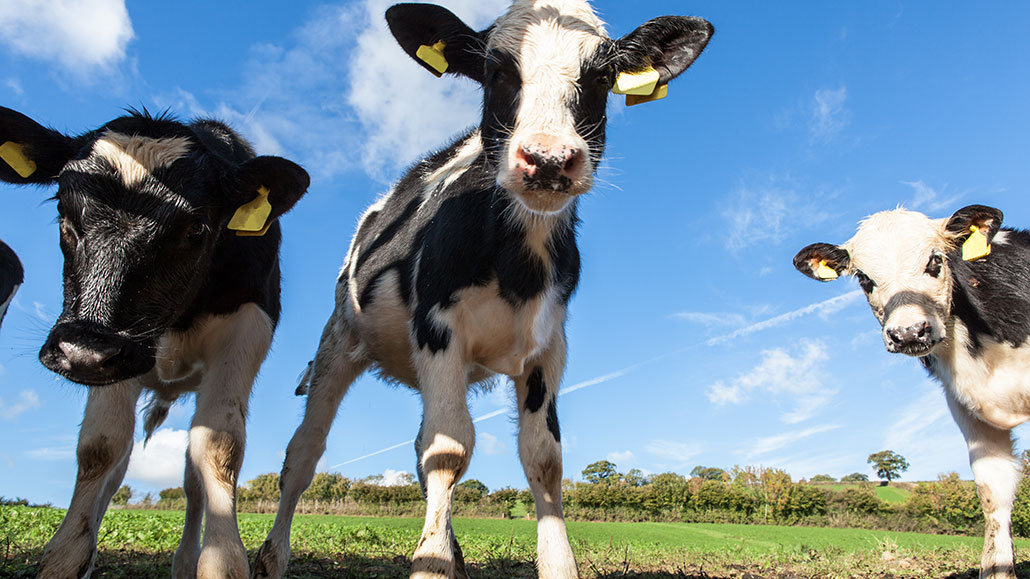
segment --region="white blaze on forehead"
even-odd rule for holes
[[[107,131],[94,145],[92,154],[108,161],[118,173],[126,186],[132,186],[142,181],[157,169],[169,166],[174,162],[188,153],[191,145],[191,139],[184,137],[176,137],[156,139]]]
[[[879,283],[878,274],[887,277],[911,277],[923,275],[928,259],[933,251],[948,252],[951,243],[945,233],[945,223],[941,220],[933,220],[920,213],[901,209],[877,213],[867,218],[861,223],[855,236],[843,245],[851,257],[852,267],[862,271]]]

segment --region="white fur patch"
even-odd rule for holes
[[[168,166],[188,153],[192,143],[190,139],[185,137],[177,137],[158,139],[129,135],[108,131],[94,143],[93,154],[106,160],[114,167],[127,187],[131,187],[147,178],[154,170]]]
[[[427,200],[435,193],[446,190],[470,168],[483,151],[483,144],[479,131],[476,131],[466,139],[451,158],[444,164],[434,171],[423,178],[423,198]]]

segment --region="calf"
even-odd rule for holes
[[[0,323],[1,325],[7,310],[15,294],[23,281],[24,272],[20,261],[14,251],[6,244],[0,240]]]
[[[289,531],[297,500],[311,480],[337,409],[350,384],[368,368],[420,391],[424,409],[416,445],[418,477],[427,501],[425,526],[413,557],[412,577],[465,577],[464,562],[450,523],[453,490],[468,466],[476,436],[466,400],[470,385],[500,374],[513,379],[518,403],[518,451],[534,498],[538,524],[538,566],[541,577],[576,577],[577,569],[565,530],[561,500],[562,463],[556,397],[566,360],[565,322],[567,305],[579,279],[580,260],[575,238],[578,196],[588,191],[604,147],[607,96],[620,74],[646,70],[653,78],[644,100],[664,95],[664,85],[684,71],[703,50],[714,30],[700,18],[664,17],[651,20],[621,40],[610,40],[590,6],[582,0],[518,0],[487,30],[475,32],[447,10],[431,4],[399,4],[385,13],[390,29],[402,48],[431,72],[461,74],[482,84],[484,92],[482,122],[445,148],[419,162],[361,218],[337,283],[335,309],[324,329],[318,350],[298,390],[309,395],[303,421],[289,444],[281,476],[281,502],[273,528],[257,556],[255,576],[281,577],[289,556]]]
[[[966,439],[971,464],[987,525],[980,577],[1015,579],[1010,523],[1012,506],[1020,475],[1018,463],[1013,454],[1012,429],[1030,418],[1030,289],[1030,233],[1001,227],[1002,211],[974,204],[945,219],[932,220],[921,214],[900,209],[875,214],[863,221],[854,237],[840,246],[818,243],[802,249],[793,260],[796,268],[809,277],[826,282],[847,273],[856,276],[881,327],[886,350],[917,357],[931,375],[942,383],[951,413]]]
[[[144,424],[148,439],[179,395],[196,391],[196,409],[190,431],[185,473],[186,519],[182,540],[173,560],[174,577],[246,577],[248,560],[236,526],[235,491],[245,443],[245,420],[250,392],[280,315],[279,218],[307,191],[309,175],[295,163],[276,157],[255,157],[250,145],[225,125],[207,119],[184,124],[171,118],[132,112],[80,136],[65,136],[11,110],[0,107],[0,141],[17,152],[0,164],[0,179],[11,183],[58,184],[56,196],[64,265],[64,307],[38,357],[46,367],[67,378],[90,387],[77,448],[78,471],[72,500],[64,521],[43,554],[38,576],[60,578],[89,576],[95,560],[98,526],[126,471],[132,446],[137,400],[145,389],[152,394]]]

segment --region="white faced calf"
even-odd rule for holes
[[[441,151],[421,161],[362,217],[338,281],[335,310],[325,327],[317,354],[299,390],[309,394],[304,419],[289,445],[281,476],[281,501],[276,520],[255,564],[255,575],[281,577],[289,556],[289,529],[298,498],[310,482],[338,407],[350,384],[368,368],[420,391],[425,409],[416,444],[418,473],[428,504],[425,525],[413,558],[413,577],[465,577],[464,563],[449,520],[453,491],[469,463],[476,437],[466,401],[469,385],[499,374],[513,378],[518,402],[519,454],[534,497],[538,522],[538,568],[541,577],[575,577],[578,572],[564,527],[561,499],[562,464],[556,398],[566,359],[564,324],[567,304],[578,282],[580,260],[575,238],[578,196],[588,191],[605,143],[606,99],[618,74],[650,69],[659,86],[681,74],[699,55],[712,34],[712,25],[698,18],[666,17],[651,20],[621,40],[611,40],[586,1],[518,0],[489,29],[476,33],[443,7],[419,4],[400,4],[387,11],[389,27],[403,49],[432,71],[462,74],[483,84],[484,98],[482,123]]]
[[[17,152],[0,163],[0,180],[17,184],[57,184],[60,244],[64,257],[64,307],[38,357],[48,369],[90,388],[77,448],[78,472],[71,504],[63,523],[44,551],[38,576],[59,579],[89,576],[95,559],[98,528],[110,500],[124,477],[133,443],[136,403],[144,389],[153,395],[144,426],[148,437],[166,416],[170,405],[183,393],[196,392],[196,410],[190,432],[184,486],[187,499],[186,526],[172,565],[174,577],[246,577],[248,561],[236,526],[235,491],[245,444],[245,420],[251,387],[269,347],[280,313],[279,216],[292,207],[308,187],[308,174],[292,162],[277,157],[255,157],[252,148],[226,125],[203,119],[188,123],[133,112],[80,136],[67,136],[43,127],[18,112],[0,107],[0,145]],[[255,235],[238,236],[229,226]]]
[[[1010,430],[1030,419],[1030,253],[1030,233],[1001,228],[1002,214],[998,209],[975,205],[961,209],[948,219],[932,220],[921,214],[900,209],[878,213],[863,221],[855,237],[841,245],[813,244],[799,252],[793,262],[804,275],[826,282],[848,273],[857,277],[880,324],[886,350],[918,357],[927,370],[942,383],[950,409],[968,444],[970,461],[986,519],[986,534],[980,577],[1015,579],[1010,523],[1012,504],[1020,477]]]

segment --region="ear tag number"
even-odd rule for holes
[[[975,225],[970,225],[971,234],[963,244],[962,249],[962,259],[965,261],[972,261],[991,254],[991,247],[985,234]]]
[[[0,158],[10,166],[17,174],[23,178],[28,178],[37,170],[37,166],[35,162],[30,159],[25,155],[24,148],[18,143],[8,141],[0,145]]]
[[[227,227],[231,230],[237,231],[237,235],[264,235],[270,224],[268,220],[272,207],[268,200],[269,190],[263,186],[258,189],[258,196],[250,202],[239,207],[231,219]]]
[[[668,96],[668,84],[663,84],[656,87],[653,93],[643,96],[630,94],[626,95],[626,106],[633,106],[663,99]]]
[[[612,92],[616,94],[646,96],[650,95],[655,92],[660,76],[657,70],[652,67],[649,67],[643,71],[631,73],[627,72],[620,72],[617,77]]]
[[[821,260],[814,272],[815,276],[821,280],[830,281],[838,278],[839,276],[836,270],[828,266],[826,260]]]
[[[437,77],[441,77],[447,70],[449,65],[443,53],[446,43],[443,41],[437,41],[433,46],[422,45],[417,49],[416,56],[432,68]]]

